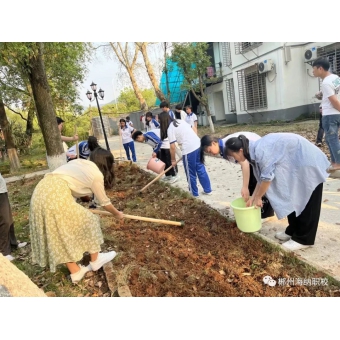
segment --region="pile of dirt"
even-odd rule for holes
[[[106,238],[105,247],[116,250],[118,254],[113,263],[120,285],[128,285],[133,296],[335,296],[339,295],[339,286],[323,273],[312,269],[293,256],[265,242],[254,234],[243,234],[236,226],[235,222],[229,220],[201,201],[193,198],[187,193],[160,182],[154,184],[140,195],[139,190],[151,180],[152,176],[133,165],[125,163],[116,167],[116,187],[107,193],[115,207],[127,214],[179,221],[185,221],[185,227],[180,227],[125,219],[122,225],[111,218],[103,217],[103,230]],[[273,287],[263,283],[263,277],[270,275],[277,284]]]

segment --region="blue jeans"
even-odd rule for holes
[[[209,177],[206,171],[205,167],[200,161],[200,148],[186,155],[183,155],[183,162],[184,168],[189,186],[189,190],[193,196],[197,197],[199,194],[197,184],[197,177],[204,190],[204,192],[209,193],[212,191]]]
[[[334,115],[327,115],[322,117],[322,125],[324,129],[325,135],[325,139],[330,151],[331,159],[332,163],[335,163],[340,164],[340,143],[338,133],[339,135],[340,121],[340,114],[336,114]]]
[[[132,154],[132,158],[133,162],[136,162],[136,156],[135,152],[134,141],[131,141],[131,142],[123,144],[127,157],[128,160],[131,160],[130,155],[129,149],[130,149]]]

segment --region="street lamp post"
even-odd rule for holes
[[[91,102],[95,100],[96,100],[97,105],[100,117],[102,127],[107,149],[109,152],[110,150],[106,134],[103,121],[101,112],[98,100],[98,93],[100,98],[99,99],[103,100],[104,98],[104,91],[101,89],[100,88],[97,94],[97,83],[96,85],[93,81],[90,86],[93,91],[94,95],[95,98],[92,100],[92,93],[88,90],[86,94],[87,97],[90,101]]]

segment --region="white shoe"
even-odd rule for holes
[[[6,255],[5,257],[10,261],[12,261],[16,259],[11,255]]]
[[[310,247],[312,247],[312,245],[304,245],[296,242],[292,240],[290,240],[282,244],[283,247],[291,251],[294,251],[307,248]]]
[[[77,272],[70,275],[71,277],[72,283],[78,283],[84,276],[87,272],[91,270],[91,267],[89,266],[85,267],[80,265],[80,270]]]
[[[112,252],[104,253],[99,253],[96,261],[90,263],[92,270],[95,271],[99,270],[103,265],[111,261],[117,254],[115,251],[110,251]]]
[[[207,193],[203,191],[202,194],[207,195],[212,195],[212,192]]]
[[[279,232],[275,234],[275,237],[280,240],[283,241],[289,241],[291,238],[292,237],[288,235],[283,231],[284,232]]]
[[[27,242],[21,242],[23,243],[19,243],[17,246],[18,248],[22,248],[26,246],[27,244]]]
[[[171,180],[172,178],[172,176],[165,176],[160,180],[166,182]]]
[[[170,184],[174,183],[180,179],[180,176],[178,175],[174,176],[172,176],[171,180],[169,182]]]

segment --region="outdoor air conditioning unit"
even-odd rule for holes
[[[272,71],[275,65],[272,59],[268,59],[263,61],[258,64],[258,70],[260,74],[268,72]]]
[[[314,60],[317,59],[317,49],[316,47],[312,47],[309,49],[305,50],[305,55],[304,53],[305,61],[305,62],[309,62]]]

